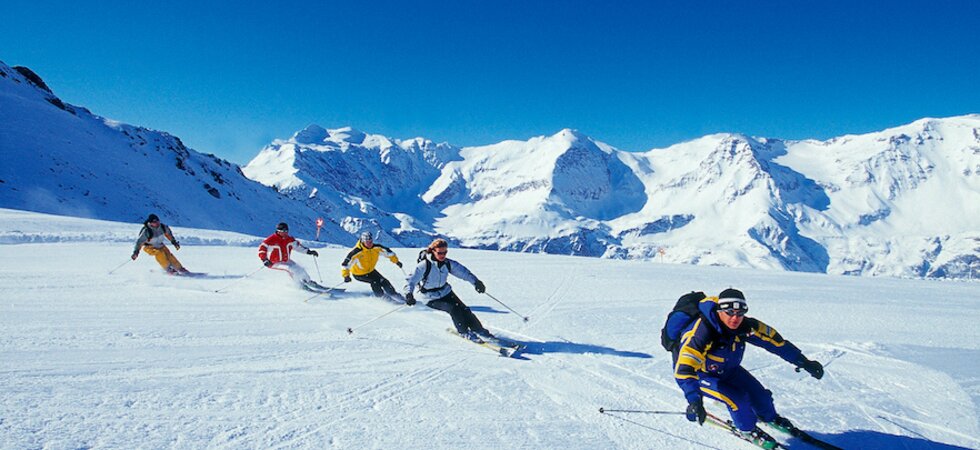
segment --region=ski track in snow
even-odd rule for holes
[[[418,304],[348,334],[344,330],[391,311],[394,305],[371,297],[367,284],[350,283],[346,295],[313,303],[282,274],[264,271],[240,280],[259,265],[253,248],[186,245],[176,254],[190,269],[207,273],[209,277],[167,277],[146,254],[109,275],[131,252],[129,243],[60,242],[47,244],[0,245],[0,386],[0,449],[47,448],[529,448],[720,449],[749,448],[721,432],[691,424],[679,415],[599,414],[598,407],[683,411],[686,402],[671,375],[670,356],[659,347],[659,327],[678,296],[695,288],[713,293],[733,284],[747,292],[753,315],[773,326],[810,356],[826,363],[827,376],[819,381],[793,371],[793,367],[755,347],[747,351],[745,365],[773,392],[778,410],[814,435],[846,448],[980,448],[978,420],[979,286],[971,283],[854,278],[453,249],[454,255],[487,283],[489,292],[531,319],[527,323],[466,283],[452,280],[456,292],[494,332],[527,345],[518,358],[503,358],[444,333],[450,317]],[[331,286],[346,249],[322,249],[319,267]],[[381,260],[378,269],[400,288],[404,276],[391,264]],[[297,260],[315,275],[310,258],[300,254]],[[721,406],[709,402],[708,408],[724,416]],[[807,448],[806,444],[789,439],[790,447]],[[401,255],[414,255],[414,249],[395,249]]]

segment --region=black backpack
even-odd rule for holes
[[[704,292],[698,291],[693,291],[680,297],[669,314],[661,331],[661,343],[665,350],[672,352],[679,342],[680,336],[684,329],[692,322],[702,315],[698,307],[701,300],[707,298]]]

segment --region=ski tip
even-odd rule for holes
[[[347,330],[346,330],[348,334],[353,334],[353,329],[351,328],[347,328]]]
[[[598,409],[599,413],[604,413],[605,411],[603,407],[601,407]]]

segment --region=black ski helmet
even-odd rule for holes
[[[155,214],[151,213],[152,214],[149,214],[146,220],[146,223],[153,222],[157,222],[159,221],[159,217]]]
[[[289,231],[289,227],[287,223],[283,222],[279,222],[276,227],[276,231]]]

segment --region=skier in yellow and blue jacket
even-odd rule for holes
[[[368,231],[360,233],[360,238],[354,247],[347,255],[343,261],[341,275],[345,282],[351,282],[352,278],[364,282],[369,283],[375,296],[388,299],[394,302],[405,302],[403,298],[386,278],[379,273],[375,268],[380,256],[384,256],[401,269],[403,264],[398,260],[397,256],[390,248],[374,243],[372,234]]]
[[[726,404],[738,433],[765,448],[774,448],[777,441],[756,426],[758,419],[777,428],[786,429],[794,427],[789,421],[777,414],[770,391],[766,389],[741,364],[747,342],[762,348],[820,379],[824,372],[821,363],[807,359],[795,345],[785,339],[775,330],[757,319],[745,316],[748,309],[746,299],[741,291],[729,288],[721,292],[718,297],[707,297],[698,304],[700,315],[681,334],[680,344],[673,349],[676,381],[683,391],[688,404],[687,419],[703,424],[706,416],[702,398],[707,397]]]

